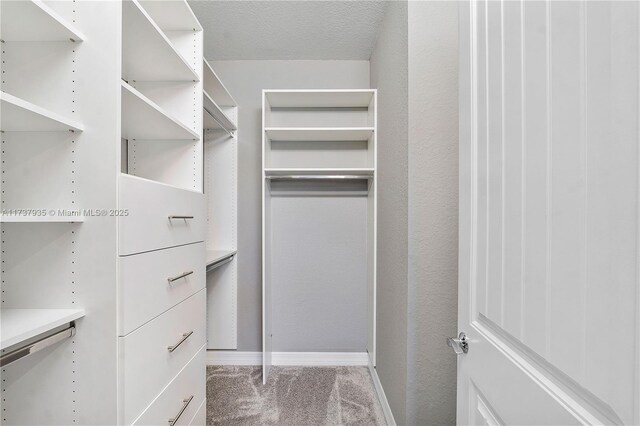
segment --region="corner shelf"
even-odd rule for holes
[[[69,119],[17,97],[0,91],[0,108],[2,112],[0,127],[1,131],[82,131],[84,127],[79,123]]]
[[[309,127],[267,127],[265,131],[268,139],[275,141],[298,141],[302,142],[307,141],[368,141],[374,133],[374,127],[333,127],[329,128]]]
[[[65,324],[85,316],[85,311],[82,309],[19,309],[3,308],[0,313],[1,327],[1,336],[0,349],[4,349],[9,347],[15,345],[52,330]]]
[[[173,44],[139,3],[135,0],[123,1],[123,25],[122,78],[128,81],[199,81],[198,74],[175,48]]]
[[[42,1],[38,0],[24,0],[20,1],[1,1],[1,8],[0,39],[7,42],[16,41],[82,41],[85,37]]]
[[[237,130],[237,126],[222,110],[206,91],[203,94],[203,107],[205,111],[204,118],[205,122],[204,124],[206,129],[220,129],[229,132]],[[210,118],[206,116],[210,114]]]
[[[126,82],[121,81],[122,93],[122,137],[127,139],[136,140],[198,140],[200,135],[172,117],[160,107]]]

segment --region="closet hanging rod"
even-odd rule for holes
[[[33,354],[57,343],[63,340],[75,336],[75,322],[70,322],[68,327],[53,334],[44,337],[32,343],[4,354],[0,358],[0,367],[4,367],[26,356]]]
[[[273,180],[364,180],[368,180],[374,177],[370,175],[271,175],[266,177],[266,179]]]
[[[205,108],[202,109],[221,127],[229,136],[233,137],[233,131],[229,130],[211,113]]]
[[[229,256],[209,265],[207,265],[206,272],[209,272],[218,268],[223,265],[228,263],[232,261],[234,257],[234,254],[233,254]]]

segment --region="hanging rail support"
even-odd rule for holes
[[[55,333],[44,337],[32,343],[4,354],[0,358],[0,367],[4,367],[26,356],[33,354],[57,343],[63,340],[74,336],[76,331],[75,322],[70,322],[68,327]]]

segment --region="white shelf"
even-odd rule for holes
[[[375,90],[367,89],[359,90],[266,90],[265,95],[270,107],[315,108],[365,108],[369,106],[374,95]]]
[[[0,349],[4,349],[45,333],[65,324],[85,316],[85,311],[82,309],[17,309],[3,308],[0,313],[1,329],[1,338]]]
[[[5,41],[82,41],[85,37],[53,10],[40,0],[23,0],[19,1],[0,1],[1,20],[0,27],[0,38]]]
[[[226,88],[209,63],[205,60],[203,60],[203,73],[204,91],[208,93],[218,104],[226,107],[229,106],[237,106],[237,103]]]
[[[238,250],[206,250],[206,266],[211,265],[221,260],[229,257],[236,254]]]
[[[269,128],[264,128],[268,139],[278,141],[368,141],[372,136],[374,131],[373,127],[334,127],[330,128],[292,127],[273,127]]]
[[[0,215],[0,223],[81,223],[85,221],[85,216],[71,216],[67,217],[61,216],[32,216],[10,215]]]
[[[198,140],[199,136],[197,133],[172,117],[160,107],[130,85],[123,81],[121,85],[122,87],[122,137],[126,139],[137,140]]]
[[[189,6],[186,0],[172,0],[168,1],[148,0],[139,0],[139,2],[145,10],[152,18],[157,25],[164,31],[202,31],[202,27]]]
[[[298,175],[298,176],[313,175],[331,176],[336,175],[351,175],[374,176],[374,168],[265,168],[265,176],[275,176]]]
[[[237,126],[222,110],[215,101],[211,98],[207,92],[203,92],[203,107],[205,110],[205,129],[223,129],[229,131],[237,130]],[[207,117],[207,111],[212,117]]]
[[[122,78],[128,81],[200,81],[196,71],[190,66],[155,22],[136,0],[122,2],[123,14],[122,71]]]
[[[4,92],[0,92],[0,100],[1,118],[0,129],[3,131],[83,131],[82,125],[77,122],[61,116],[46,109]]]

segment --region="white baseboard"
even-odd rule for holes
[[[367,353],[349,352],[272,352],[272,361],[273,365],[284,366],[367,366],[369,362]],[[262,365],[262,352],[251,352],[229,351],[207,350],[207,365]]]
[[[382,407],[383,412],[388,426],[396,426],[396,423],[385,393],[376,370],[376,369],[370,361],[368,364],[370,372],[379,401]]]

